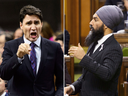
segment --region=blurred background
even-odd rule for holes
[[[5,31],[15,31],[19,26],[19,13],[21,8],[26,5],[30,4],[36,7],[37,7],[42,10],[43,16],[43,21],[47,21],[51,26],[51,27],[53,30],[55,32],[59,30],[61,30],[61,16],[60,12],[61,14],[60,0],[0,0],[0,27]]]

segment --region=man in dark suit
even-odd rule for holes
[[[0,67],[1,73],[1,78],[5,80],[9,80],[8,88],[9,96],[63,96],[63,53],[61,48],[59,44],[55,42],[53,42],[41,37],[39,34],[40,34],[43,23],[42,22],[42,14],[41,10],[31,5],[28,5],[23,7],[20,11],[20,27],[24,33],[23,37],[7,42],[5,44],[3,55],[3,61]],[[56,92],[55,90],[54,77],[54,73],[56,77]]]
[[[112,33],[113,32],[112,30],[116,25],[120,23],[123,18],[123,14],[121,10],[121,9],[114,5],[110,5],[108,6],[104,6],[99,9],[93,16],[93,18],[91,22],[90,21],[90,26],[91,30],[89,34],[86,39],[86,44],[90,46],[89,47],[86,55],[79,43],[78,46],[79,47],[71,47],[69,50],[69,54],[81,60],[79,64],[79,65],[83,67],[83,73],[81,77],[76,81],[69,86],[64,88],[64,94],[69,94],[73,93],[75,94],[79,92],[80,92],[81,95],[79,96],[116,96],[117,94],[117,89],[118,79],[120,72],[122,61],[122,52],[121,48],[119,44],[115,39]]]

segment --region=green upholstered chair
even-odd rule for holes
[[[80,60],[74,57],[74,65],[75,63],[74,68],[76,66],[77,68],[77,64],[79,67],[78,63],[79,65]],[[76,73],[78,74],[74,74],[74,81],[75,81],[83,74],[80,73]],[[88,47],[81,47],[84,49],[85,53],[87,53]],[[81,70],[80,70],[81,72],[83,71]],[[74,71],[74,73],[75,73],[75,72]]]
[[[128,56],[128,47],[124,47],[122,50],[123,54],[123,56]]]

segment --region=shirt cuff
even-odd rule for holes
[[[24,56],[23,58],[19,58],[18,56],[18,61],[21,65],[22,63],[23,59],[24,61]]]
[[[73,90],[74,93],[75,91],[75,87],[73,85],[69,85]]]

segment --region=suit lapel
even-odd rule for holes
[[[101,52],[103,51],[105,47],[104,48],[104,44],[101,44],[95,52],[93,53],[91,57],[94,58]]]
[[[39,76],[40,74],[41,76],[41,73],[46,63],[45,63],[47,56],[47,47],[46,49],[47,43],[46,44],[47,40],[46,42],[42,37],[41,39],[41,56],[40,63],[38,71],[36,78],[36,80]]]
[[[94,58],[101,52],[105,49],[105,48],[114,38],[113,34],[112,36],[109,37],[104,43],[99,46],[97,50],[93,53],[91,57]]]
[[[90,50],[92,47],[94,43],[92,43],[89,47],[87,51],[87,56],[89,54]]]
[[[26,66],[31,74],[34,79],[35,77],[33,73],[32,66],[31,68],[31,63],[27,54],[24,56],[25,59],[23,63],[25,63]]]

